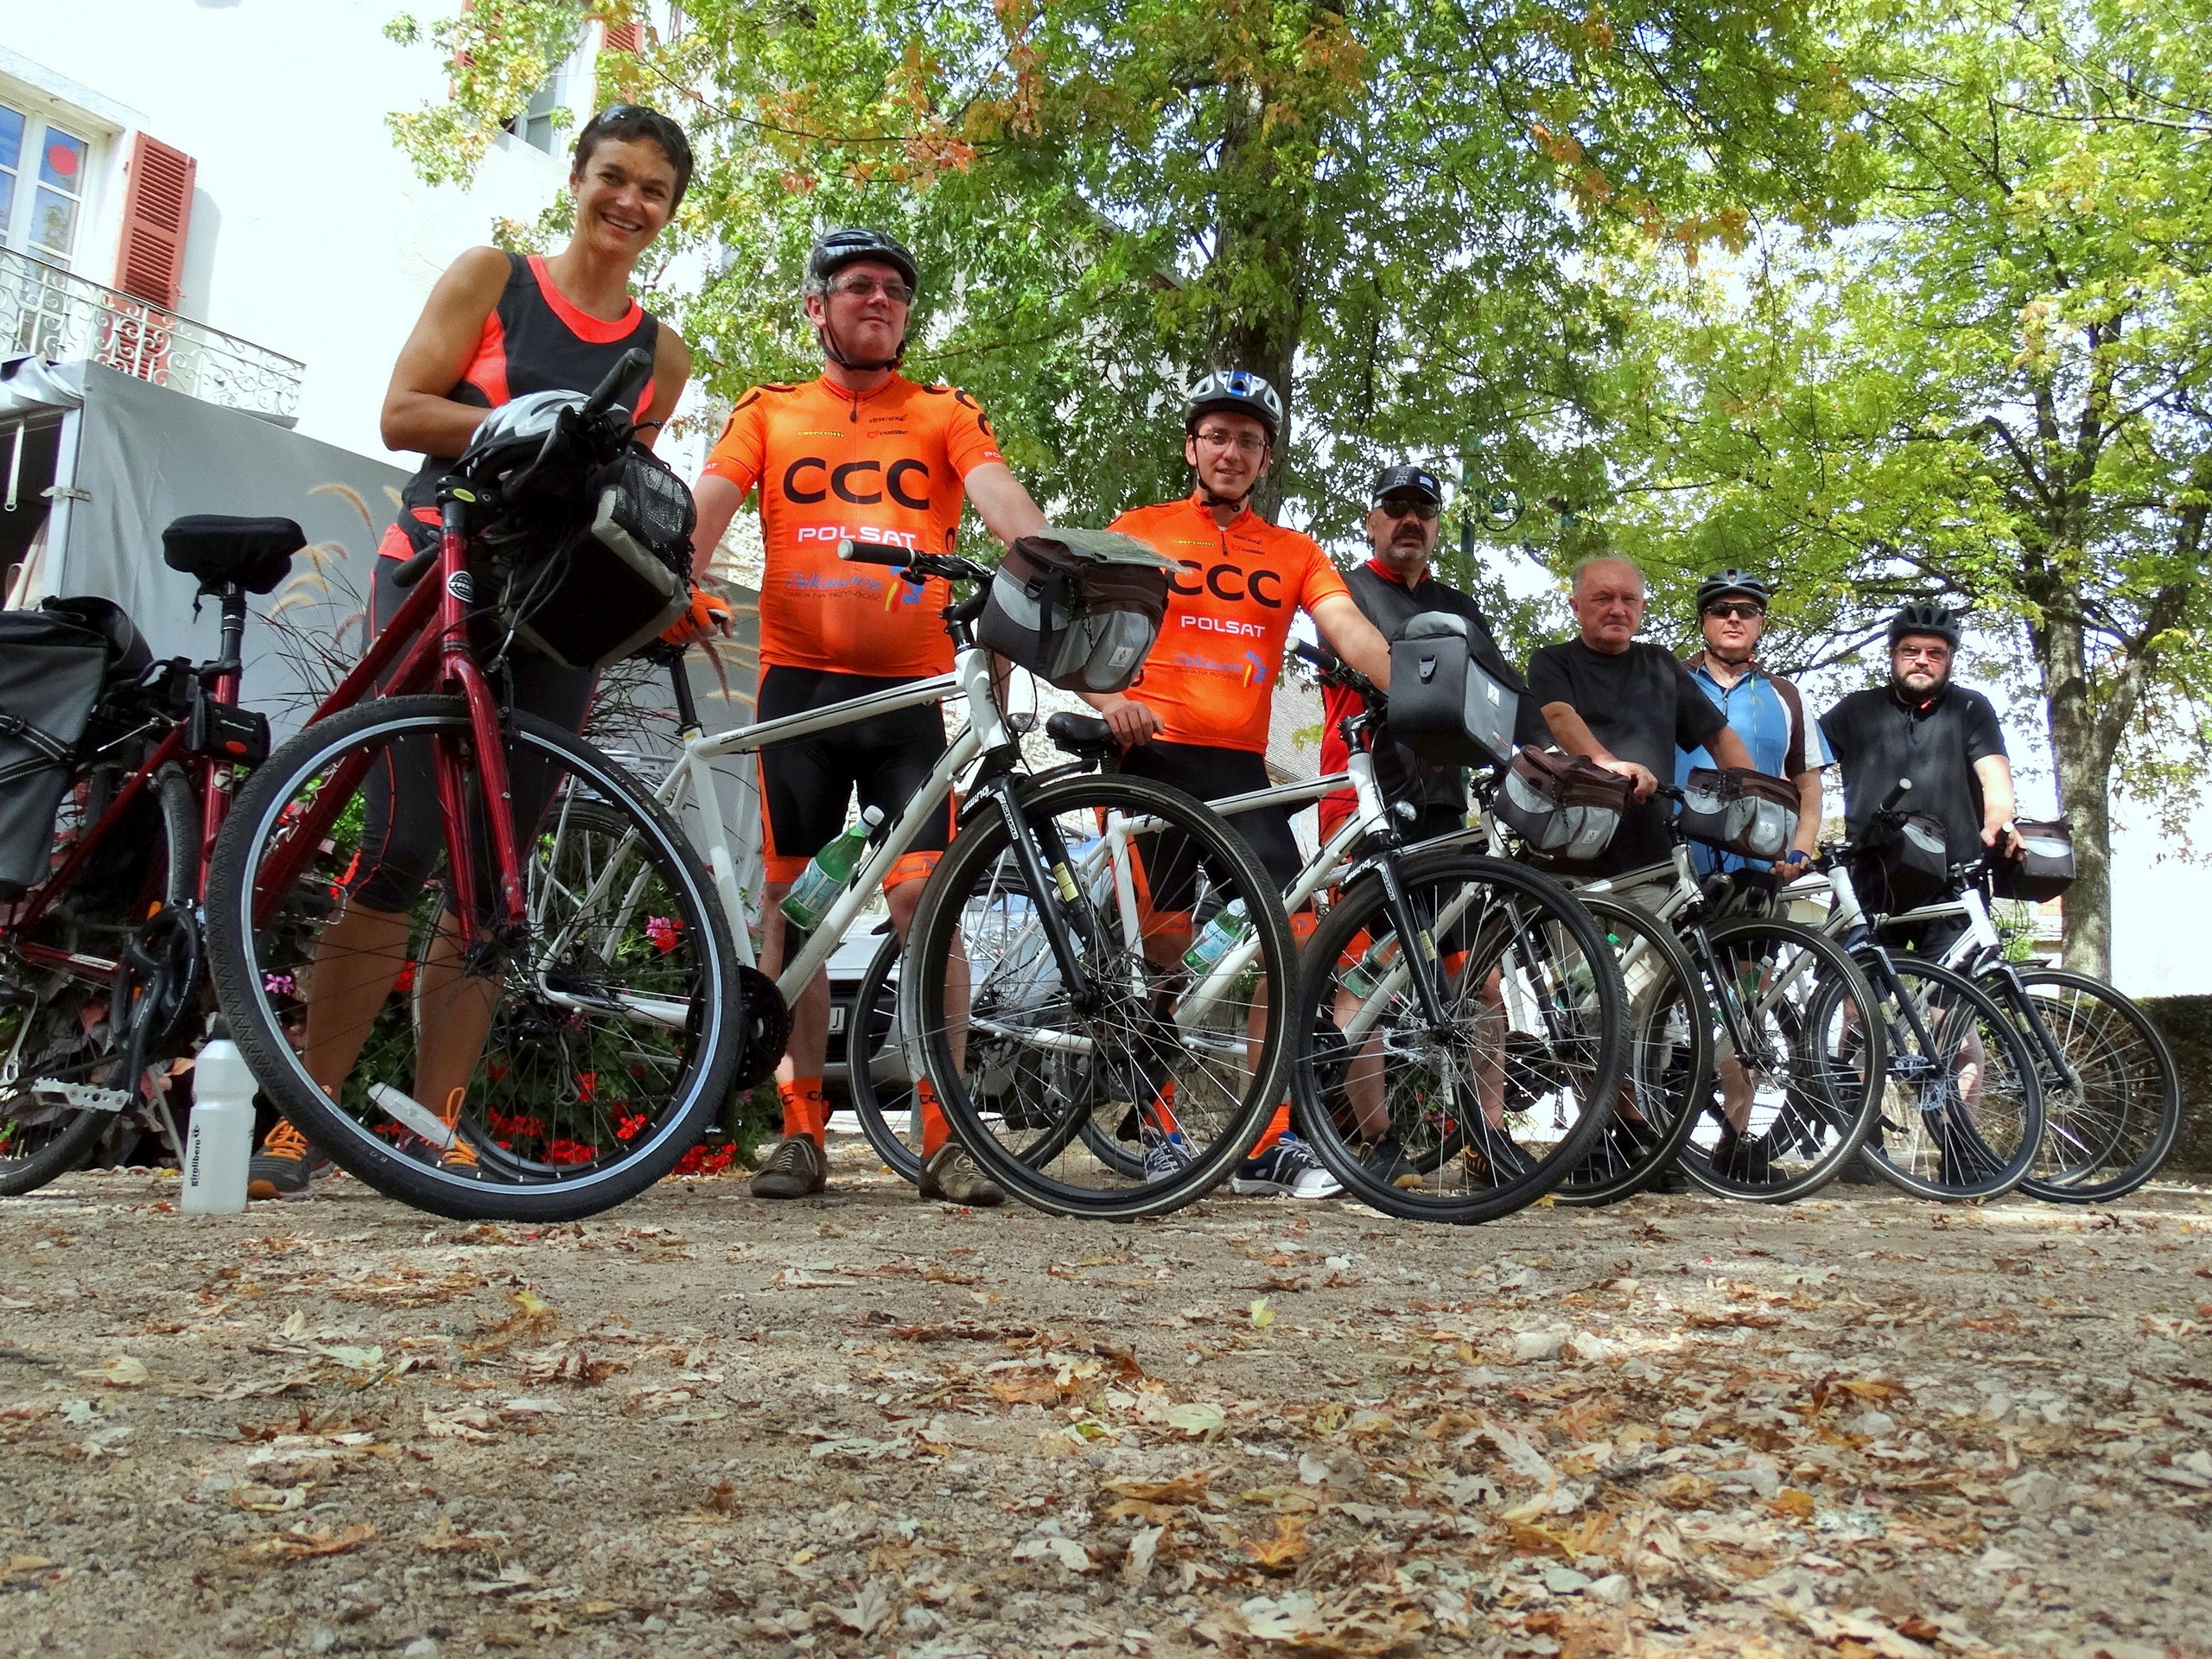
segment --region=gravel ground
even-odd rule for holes
[[[2022,1204],[1942,1210],[1859,1190],[1780,1211],[1662,1197],[1593,1214],[1548,1206],[1478,1232],[1410,1228],[1346,1205],[1218,1198],[1163,1222],[1120,1229],[923,1205],[852,1147],[838,1153],[826,1201],[762,1206],[734,1179],[673,1184],[599,1222],[544,1231],[429,1222],[340,1179],[316,1201],[208,1219],[174,1213],[175,1178],[103,1173],[1,1205],[0,1654],[774,1654],[1345,1653],[2176,1656],[2212,1653],[2212,1193],[2171,1188],[2095,1213]]]

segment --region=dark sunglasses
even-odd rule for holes
[[[1388,496],[1376,503],[1376,507],[1388,517],[1395,518],[1411,516],[1425,523],[1437,519],[1440,510],[1438,505],[1421,498],[1396,496]]]
[[[1707,607],[1704,613],[1705,616],[1736,620],[1762,619],[1767,614],[1764,607],[1750,603],[1722,602]]]

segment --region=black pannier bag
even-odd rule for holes
[[[1155,640],[1166,607],[1169,578],[1178,566],[1143,541],[1118,532],[1052,527],[1013,543],[993,580],[976,630],[977,642],[1062,690],[1096,693],[1121,691],[1135,680]]]
[[[1446,612],[1426,612],[1409,618],[1391,647],[1392,664],[1387,721],[1388,734],[1433,766],[1499,766],[1511,762],[1518,693],[1497,681],[1474,659],[1466,619]]]
[[[1600,767],[1586,758],[1523,747],[1512,759],[1491,804],[1495,815],[1521,835],[1533,851],[1574,863],[1587,863],[1605,851],[1634,796],[1630,781]]]
[[[1795,784],[1748,769],[1693,768],[1681,790],[1682,798],[1676,810],[1676,825],[1688,838],[1753,861],[1774,861],[1787,853],[1796,834],[1801,798]]]
[[[506,576],[505,608],[513,616],[515,637],[532,650],[569,668],[594,668],[621,661],[646,647],[689,611],[696,509],[690,490],[670,467],[642,446],[634,444],[587,479],[584,499],[590,520],[563,537],[550,556],[518,558]]]
[[[1993,895],[1998,898],[2040,904],[2062,896],[2075,880],[2075,857],[2069,825],[2063,820],[2049,821],[2015,819],[2015,827],[2024,844],[2024,856],[2017,861],[1993,849],[1988,858]]]
[[[126,686],[150,664],[150,654],[126,615],[109,601],[86,597],[48,599],[38,611],[0,611],[0,902],[18,899],[48,872],[57,809],[70,779],[86,730],[105,693]]]
[[[1872,912],[1893,916],[1938,900],[1950,889],[1950,867],[1942,822],[1926,813],[1909,813],[1900,822],[1871,835],[1852,872],[1864,906]]]

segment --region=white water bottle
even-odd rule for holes
[[[194,1100],[183,1160],[182,1211],[197,1214],[232,1214],[246,1209],[249,1166],[253,1146],[255,1081],[250,1069],[219,1020],[211,1038],[200,1051],[195,1065]]]

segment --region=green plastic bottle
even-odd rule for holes
[[[870,807],[863,810],[861,819],[817,854],[779,906],[788,922],[803,931],[813,931],[850,882],[874,830],[881,823],[884,815],[879,808]]]

